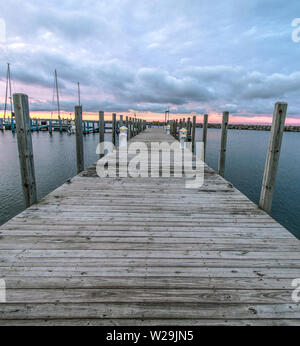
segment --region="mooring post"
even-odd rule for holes
[[[3,120],[4,119],[0,118],[0,130],[3,130]]]
[[[207,137],[208,121],[208,114],[204,114],[203,123],[202,142],[203,140],[203,155],[202,159],[205,163],[206,157],[206,149]]]
[[[120,129],[123,125],[123,115],[120,115],[119,126]]]
[[[100,157],[101,159],[104,155],[104,144],[105,128],[104,117],[104,113],[103,111],[99,111],[99,134],[100,152]]]
[[[52,134],[52,120],[49,120],[48,126],[49,134]]]
[[[28,96],[24,94],[13,94],[13,100],[15,113],[17,133],[18,150],[19,154],[20,169],[21,175],[23,192],[25,204],[26,208],[37,202],[37,197],[36,184],[34,162],[32,143],[31,130],[29,111],[28,100]]]
[[[219,174],[223,177],[224,177],[225,169],[226,154],[227,136],[228,120],[229,116],[229,112],[225,111],[226,112],[223,112],[222,126],[221,131],[221,142],[219,160],[219,164],[218,168]]]
[[[132,118],[132,137],[136,136],[135,135],[135,118]]]
[[[172,136],[175,137],[176,137],[176,129],[177,123],[175,119],[173,122],[173,129]]]
[[[136,120],[137,119],[133,118],[133,138],[136,134]]]
[[[195,156],[196,152],[195,153],[196,145],[195,131],[196,127],[196,115],[193,116],[192,127],[191,135],[192,147],[192,152]]]
[[[60,117],[59,119],[59,130],[61,134],[62,132],[62,121]]]
[[[135,132],[136,128],[135,130],[136,123],[136,119],[134,117],[132,120],[132,137],[134,137],[136,133]]]
[[[268,213],[271,213],[272,202],[277,172],[280,154],[282,140],[287,109],[288,103],[278,102],[275,105],[274,109],[272,125],[269,143],[266,161],[259,204],[259,207]]]
[[[82,121],[82,106],[75,106],[75,117],[76,137],[76,144],[77,164],[77,173],[83,172],[84,168],[84,160],[83,141]]]
[[[134,137],[134,118],[130,118],[131,120],[130,119],[130,123],[131,131],[130,129],[131,135],[130,136],[131,138]]]
[[[129,117],[128,120],[128,127],[127,125],[128,129],[128,141],[130,139],[132,135],[131,124],[131,117]]]
[[[127,127],[128,130],[128,124],[129,126],[128,121],[128,116],[126,116],[125,120],[126,118],[125,122],[125,126]]]
[[[11,119],[11,130],[13,134],[15,131],[15,122],[13,116]]]
[[[116,113],[113,113],[112,116],[112,142],[115,147],[116,144]]]
[[[191,122],[190,117],[188,117],[187,124],[188,138],[190,141],[191,139]]]

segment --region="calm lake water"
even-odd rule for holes
[[[228,143],[225,178],[257,204],[259,200],[261,186],[269,137],[270,132],[260,131],[248,131],[230,130],[228,134]],[[272,211],[271,215],[280,223],[300,239],[300,133],[285,132],[284,135]],[[62,184],[69,178],[76,175],[75,135],[69,136],[65,134],[55,133],[51,136],[47,133],[32,133],[38,193],[38,197],[41,198]],[[0,132],[0,225],[23,210],[23,203],[19,169],[16,136],[9,131],[4,133]],[[207,156],[207,164],[217,170],[220,139],[220,129],[208,129]],[[96,148],[98,141],[98,134],[92,134],[84,137],[85,158],[85,167],[97,161]],[[199,141],[202,137],[202,129],[197,129],[196,134]],[[110,140],[110,135],[106,133],[106,140]]]

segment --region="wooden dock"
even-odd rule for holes
[[[285,229],[209,167],[205,165],[205,183],[200,189],[186,189],[184,177],[98,178],[94,165],[71,180],[19,215],[0,227],[0,277],[6,281],[6,303],[0,303],[0,325],[251,325],[300,325],[300,305],[292,301],[292,281],[300,276],[300,242]],[[175,141],[160,128],[150,128],[129,141],[142,141],[149,146],[151,142]]]

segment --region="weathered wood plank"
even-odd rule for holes
[[[175,318],[182,319],[183,315],[187,319],[206,319],[210,318],[215,319],[225,319],[229,318],[234,319],[257,319],[258,316],[262,318],[300,319],[300,308],[298,304],[232,304],[218,303],[216,309],[216,304],[202,303],[171,303],[166,303],[108,303],[69,303],[22,304],[7,303],[1,305],[1,317],[5,316],[8,319],[29,319],[33,316],[40,319],[59,318],[67,318],[71,316],[75,318],[142,318],[162,319]]]
[[[300,243],[280,225],[205,164],[205,184],[197,189],[185,189],[185,178],[166,177],[152,178],[98,178],[94,165],[54,191],[38,203],[0,227],[0,277],[6,280],[8,302],[0,305],[0,325],[29,325],[33,322],[42,325],[123,325],[131,324],[224,325],[297,325],[300,320],[299,306],[291,298],[293,279],[300,277]],[[150,148],[152,140],[172,143],[174,139],[161,129],[148,129],[137,134],[141,124],[134,123],[136,136],[129,141],[142,141]],[[180,162],[172,160],[172,167],[181,166]],[[143,160],[149,162],[146,155]]]

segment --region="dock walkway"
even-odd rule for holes
[[[300,325],[300,305],[292,301],[292,281],[300,276],[300,242],[280,225],[209,167],[205,165],[205,182],[201,188],[187,189],[184,183],[185,178],[168,177],[150,178],[98,178],[94,165],[48,195],[37,204],[29,208],[0,227],[0,277],[6,281],[6,303],[0,303],[0,325],[231,325]],[[130,141],[143,141],[149,146],[152,141],[173,142],[173,138],[160,129],[150,128],[135,137]]]

